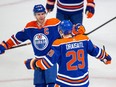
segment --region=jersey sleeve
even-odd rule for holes
[[[27,34],[25,30],[24,28],[24,30],[17,32],[15,36],[16,38],[19,42],[23,42],[29,39]]]
[[[93,44],[90,39],[87,44],[87,51],[90,55],[95,57],[99,59],[101,59],[105,57],[106,52],[102,49],[95,45],[93,45]]]
[[[61,53],[60,52],[60,47],[58,47],[52,46],[50,51],[48,52],[46,56],[45,55],[42,59],[38,59],[37,63],[36,61],[36,66],[42,69],[43,70],[45,70],[51,67],[55,64],[56,64],[59,58]]]
[[[16,45],[20,44],[28,39],[28,37],[25,31],[26,30],[24,30],[17,32],[17,33],[12,35],[6,42],[7,46],[8,49]]]

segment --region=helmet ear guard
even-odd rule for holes
[[[60,34],[62,34],[67,35],[72,33],[73,24],[68,20],[65,20],[61,21],[61,22],[58,27],[58,30]]]

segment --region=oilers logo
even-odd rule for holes
[[[48,39],[47,36],[42,33],[39,33],[35,35],[33,40],[34,44],[35,47],[39,50],[43,50],[47,47],[49,42],[48,43]]]

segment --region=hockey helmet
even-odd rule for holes
[[[60,32],[61,30],[64,35],[71,34],[72,33],[73,23],[72,25],[71,21],[67,20],[63,20],[63,22],[62,20],[58,27],[58,29]]]
[[[33,9],[34,14],[35,13],[42,12],[46,12],[44,6],[41,4],[37,4],[39,5],[35,5]]]

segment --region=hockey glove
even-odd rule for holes
[[[8,47],[7,43],[4,41],[3,41],[1,45],[0,43],[0,54],[3,54]]]
[[[33,59],[28,59],[25,61],[24,62],[27,69],[30,69],[35,70],[39,68],[36,66],[36,61],[39,59],[35,58],[31,58]]]
[[[106,53],[104,58],[100,60],[104,63],[107,64],[111,64],[111,59],[110,55],[109,55]]]
[[[94,14],[95,12],[95,8],[94,10],[95,6],[95,3],[93,2],[91,3],[87,3],[87,4],[86,8],[85,13],[87,16],[87,18],[91,18]]]
[[[74,26],[72,30],[72,34],[75,35],[84,34],[85,33],[85,29],[83,25],[79,23],[75,25]]]
[[[49,12],[53,11],[54,7],[54,5],[52,5],[46,4],[46,8],[47,12]]]

